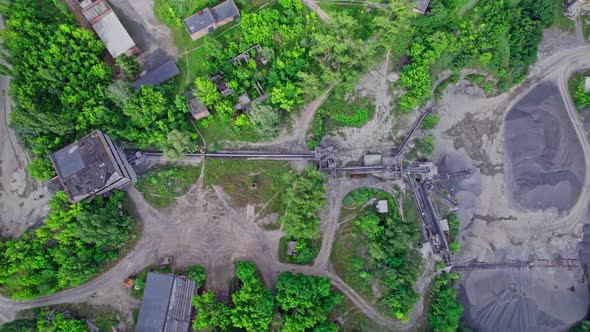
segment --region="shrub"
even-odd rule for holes
[[[47,181],[56,176],[56,174],[51,162],[48,158],[36,158],[27,166],[27,170],[30,176],[40,181]]]
[[[439,123],[440,119],[439,115],[436,113],[432,113],[428,115],[427,115],[423,121],[422,124],[422,128],[426,130],[434,128]]]
[[[132,56],[128,56],[123,54],[116,58],[116,63],[126,75],[128,79],[132,79],[137,76],[140,72],[140,66],[138,61],[136,57]]]

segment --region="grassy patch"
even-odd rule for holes
[[[569,93],[577,108],[580,112],[587,108],[589,103],[588,102],[590,93],[584,91],[585,78],[590,75],[590,69],[582,72],[574,72],[568,80],[568,89]]]
[[[490,95],[493,94],[495,87],[494,82],[491,81],[486,78],[486,76],[478,74],[472,73],[474,74],[469,74],[465,76],[465,79],[476,85],[482,89],[486,95]]]
[[[214,114],[214,119],[207,128],[199,128],[199,131],[207,142],[208,150],[214,150],[223,148],[227,142],[255,142],[259,140],[259,137],[251,126],[245,127],[238,127],[229,122],[225,122],[218,114]]]
[[[324,135],[341,127],[361,127],[374,117],[375,111],[375,107],[370,98],[356,96],[349,91],[355,88],[348,85],[340,85],[333,90],[316,113],[309,132],[308,147],[312,149],[318,146]]]
[[[340,322],[340,331],[355,332],[373,331],[377,332],[386,330],[377,325],[353,304],[348,298],[344,296],[344,300],[340,304],[336,305],[332,312],[331,319]]]
[[[205,166],[205,184],[219,186],[223,187],[224,192],[231,197],[232,203],[244,208],[247,204],[255,204],[259,206],[259,209],[264,209],[264,214],[275,213],[283,214],[286,208],[282,198],[282,194],[289,181],[289,176],[291,169],[286,162],[278,161],[225,160],[215,159],[207,159]],[[252,188],[252,184],[256,185],[255,189]]]
[[[163,167],[157,167],[151,170],[146,174],[140,177],[136,185],[137,189],[143,194],[148,203],[157,208],[163,208],[171,206],[177,197],[184,195],[199,177],[199,168],[188,166],[165,166]]]
[[[341,221],[350,220],[342,226],[334,243],[331,255],[331,261],[337,274],[342,277],[345,282],[359,293],[364,298],[374,303],[375,298],[369,280],[360,276],[363,269],[367,251],[366,242],[362,236],[360,230],[353,220],[348,219],[356,217],[361,210],[358,208],[352,210],[344,208],[341,211]]]
[[[205,48],[201,47],[205,41],[201,38],[193,42],[185,31],[187,30],[183,30],[188,39],[183,46],[179,46],[178,41],[176,41],[180,51],[181,55],[177,64],[180,71],[180,80],[178,88],[179,93],[186,91],[192,86],[195,78],[200,76],[204,76],[207,74],[205,66],[206,52]],[[227,45],[227,41],[231,40],[235,42],[239,41],[242,32],[239,24],[232,22],[214,31],[211,35],[220,40],[223,45]],[[186,48],[184,51],[180,50],[182,47]]]
[[[563,0],[555,0],[557,3],[556,10],[554,14],[554,21],[553,26],[556,27],[565,32],[571,32],[575,31],[575,23],[570,19],[564,15],[563,14]],[[583,16],[582,19],[584,18]]]
[[[590,36],[590,15],[581,15],[580,18],[582,26],[583,35],[585,40],[589,40],[588,39]],[[568,19],[568,21],[572,21],[570,20]]]
[[[419,224],[413,219],[402,219],[399,213],[393,196],[386,192],[369,188],[363,188],[351,192],[344,198],[340,221],[343,225],[335,240],[331,256],[331,261],[337,274],[349,285],[386,315],[402,320],[406,320],[418,296],[413,290],[413,285],[418,275],[420,260],[414,247],[419,240]],[[375,204],[367,204],[371,199],[386,200],[389,208],[387,213],[378,213]],[[392,274],[397,277],[392,279]]]
[[[293,256],[288,255],[288,244],[290,240],[288,237],[281,237],[279,244],[279,261],[285,263],[295,264],[302,265],[311,265],[318,254],[320,250],[321,244],[321,239],[313,240],[303,239],[297,240],[297,254]]]

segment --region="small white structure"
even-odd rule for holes
[[[442,219],[441,221],[440,219],[441,228],[443,232],[448,232],[449,230],[449,225],[447,220],[446,219]]]
[[[377,212],[381,214],[388,213],[388,202],[385,200],[381,200],[379,201],[378,201],[376,206],[377,210]]]
[[[290,241],[288,242],[287,255],[290,256],[296,256],[297,254],[297,241]]]
[[[584,87],[584,91],[586,92],[590,91],[590,77],[586,77],[585,80]]]

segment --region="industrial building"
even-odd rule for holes
[[[78,0],[79,5],[82,7],[82,12],[106,47],[113,58],[116,58],[122,54],[129,55],[140,53],[135,43],[128,33],[111,7],[105,0]]]
[[[192,280],[185,277],[178,276],[153,272],[149,272],[148,274],[136,327],[136,332],[188,332],[191,326],[192,300],[195,291],[196,283]]]
[[[136,176],[134,171],[127,162],[125,157],[106,134],[97,130],[88,135],[50,155],[50,159],[57,173],[57,178],[70,201],[74,203],[92,197],[105,194],[115,189],[120,189],[132,182],[136,182]]]

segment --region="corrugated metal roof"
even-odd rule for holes
[[[148,275],[139,316],[137,323],[136,332],[187,332],[191,324],[192,300],[196,285],[194,281],[187,278],[151,272]]]
[[[93,3],[85,9],[84,8],[83,13],[87,20],[92,23],[92,21],[101,15],[107,12],[111,9],[109,5],[106,2],[102,1],[98,1]]]
[[[144,85],[148,85],[155,86],[159,85],[165,82],[180,73],[178,68],[175,63],[171,59],[154,70],[149,72],[133,83],[135,88],[139,88]]]
[[[92,25],[99,37],[105,44],[109,52],[113,58],[116,58],[120,55],[135,47],[135,44],[131,37],[123,26],[114,12],[111,12],[104,16],[98,21]]]
[[[148,275],[136,327],[136,332],[160,332],[164,330],[168,308],[175,277],[171,275],[149,272]]]

